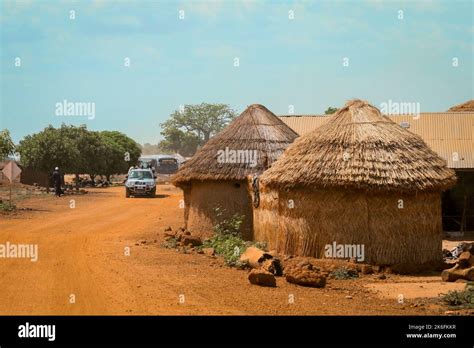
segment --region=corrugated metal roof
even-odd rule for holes
[[[448,167],[460,169],[474,168],[474,112],[441,112],[439,113],[421,113],[418,117],[410,115],[389,115],[388,117],[398,124],[404,123],[408,130],[421,136],[428,145],[443,158],[447,161]],[[315,115],[297,116],[281,116],[281,119],[291,128],[300,135],[305,134],[315,129],[323,124],[328,120],[328,116]]]

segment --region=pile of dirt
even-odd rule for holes
[[[363,263],[355,262],[354,260],[334,259],[319,259],[310,257],[290,256],[285,256],[283,260],[284,269],[285,268],[301,263],[309,262],[314,266],[324,271],[329,273],[339,269],[346,269],[350,271],[356,272],[358,274],[367,275],[375,273],[385,273],[390,274],[395,272],[390,266],[372,265]]]
[[[176,246],[194,248],[202,245],[203,243],[200,237],[194,236],[191,235],[191,232],[184,228],[180,228],[175,231],[173,231],[171,227],[167,227],[164,231],[165,231],[164,236],[165,234],[165,241],[169,243],[171,242],[176,244]]]
[[[287,282],[303,286],[321,288],[325,287],[328,274],[327,272],[322,272],[318,267],[314,267],[310,262],[304,261],[304,262],[285,268],[285,272],[284,272]]]

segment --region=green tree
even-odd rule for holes
[[[14,154],[15,150],[15,146],[10,136],[10,133],[8,129],[3,129],[5,130],[0,131],[0,160],[4,159],[9,156]]]
[[[184,156],[192,156],[196,152],[197,148],[201,145],[203,141],[196,134],[192,133],[188,133],[181,130],[173,128],[170,128],[163,131],[162,135],[166,138],[160,142],[159,146],[167,152],[172,153],[178,153]]]
[[[40,132],[32,135],[28,135],[20,141],[17,149],[20,155],[20,160],[23,165],[27,167],[31,167],[43,172],[48,173],[52,171],[56,166],[60,167],[63,173],[74,173],[76,164],[80,159],[80,151],[76,146],[75,140],[64,135],[70,131],[64,128],[69,127],[64,125],[57,129],[50,125]]]
[[[324,113],[327,115],[332,114],[338,111],[340,109],[333,107],[328,107]]]
[[[228,107],[230,106],[223,104],[214,104],[203,103],[196,105],[185,105],[183,110],[177,110],[171,114],[169,119],[161,124],[164,140],[160,143],[164,148],[186,155],[191,155],[196,151],[197,147],[204,144],[214,135],[220,131],[230,122],[236,117],[235,112]],[[183,152],[191,152],[186,154]]]
[[[75,148],[79,149],[79,155],[74,163],[71,164],[69,168],[75,176],[76,184],[76,188],[79,189],[79,174],[87,173],[94,181],[95,176],[101,173],[104,167],[103,163],[106,155],[106,146],[101,137],[99,132],[89,131],[85,125],[82,125],[78,127],[62,125],[60,129],[62,138],[73,140]]]
[[[113,174],[122,174],[127,173],[129,168],[137,163],[142,151],[141,146],[132,139],[120,132],[116,131],[103,131],[99,133],[105,146],[104,160],[102,164],[102,174],[106,175],[108,181],[110,177]]]
[[[136,163],[141,153],[141,146],[124,134],[116,131],[105,131],[101,132],[89,131],[85,125],[78,127],[64,124],[59,128],[55,128],[51,125],[38,133],[26,136],[20,143],[18,147],[21,163],[26,166],[34,168],[45,173],[50,173],[57,165],[62,172],[76,175],[76,185],[80,174],[89,174],[92,179],[97,175],[106,175],[110,181],[110,175],[126,173],[131,165]]]

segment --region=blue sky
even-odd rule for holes
[[[451,106],[473,98],[474,47],[473,1],[358,1],[354,0],[336,1],[123,1],[17,1],[1,0],[1,100],[0,129],[9,128],[16,142],[26,135],[41,130],[49,124],[58,126],[62,123],[85,124],[92,130],[114,129],[122,131],[140,142],[157,143],[160,138],[160,123],[182,104],[224,103],[240,113],[250,104],[262,103],[276,114],[288,114],[289,105],[293,105],[295,114],[320,114],[329,106],[339,107],[351,98],[362,98],[378,106],[387,100],[420,103],[422,112],[446,110]],[[72,102],[94,102],[96,110],[96,118],[55,116],[55,105],[65,99]],[[21,67],[14,66],[16,57],[21,57]],[[124,67],[125,57],[130,58],[130,67]],[[343,66],[344,57],[349,59],[349,66]],[[234,66],[234,58],[239,58],[239,67]],[[71,10],[75,11],[75,20],[70,19]],[[453,68],[453,58],[457,58],[458,66]],[[178,18],[182,9],[185,19]]]

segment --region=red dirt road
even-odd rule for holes
[[[384,281],[371,275],[355,280],[330,280],[326,289],[312,289],[289,284],[282,278],[277,279],[278,288],[265,288],[249,285],[246,271],[231,269],[223,265],[222,260],[196,254],[185,254],[161,247],[163,229],[169,225],[176,229],[182,225],[182,211],[179,207],[179,201],[182,197],[181,191],[171,186],[159,185],[157,198],[124,198],[123,187],[92,189],[88,194],[56,198],[49,196],[39,196],[20,201],[19,207],[30,207],[33,211],[20,211],[14,214],[0,216],[0,243],[38,244],[39,256],[37,263],[24,259],[0,258],[0,315],[111,315],[117,314],[146,315],[210,315],[340,315],[443,314],[446,309],[433,300],[409,299],[402,306],[394,299],[379,297],[364,285],[375,283],[388,284],[398,278],[390,276]],[[75,199],[75,208],[70,208],[70,199]],[[146,240],[145,244],[135,245],[138,240]],[[130,247],[130,256],[125,255],[126,247]],[[75,295],[75,303],[70,303],[71,295]],[[423,277],[417,277],[414,281],[423,282]]]

